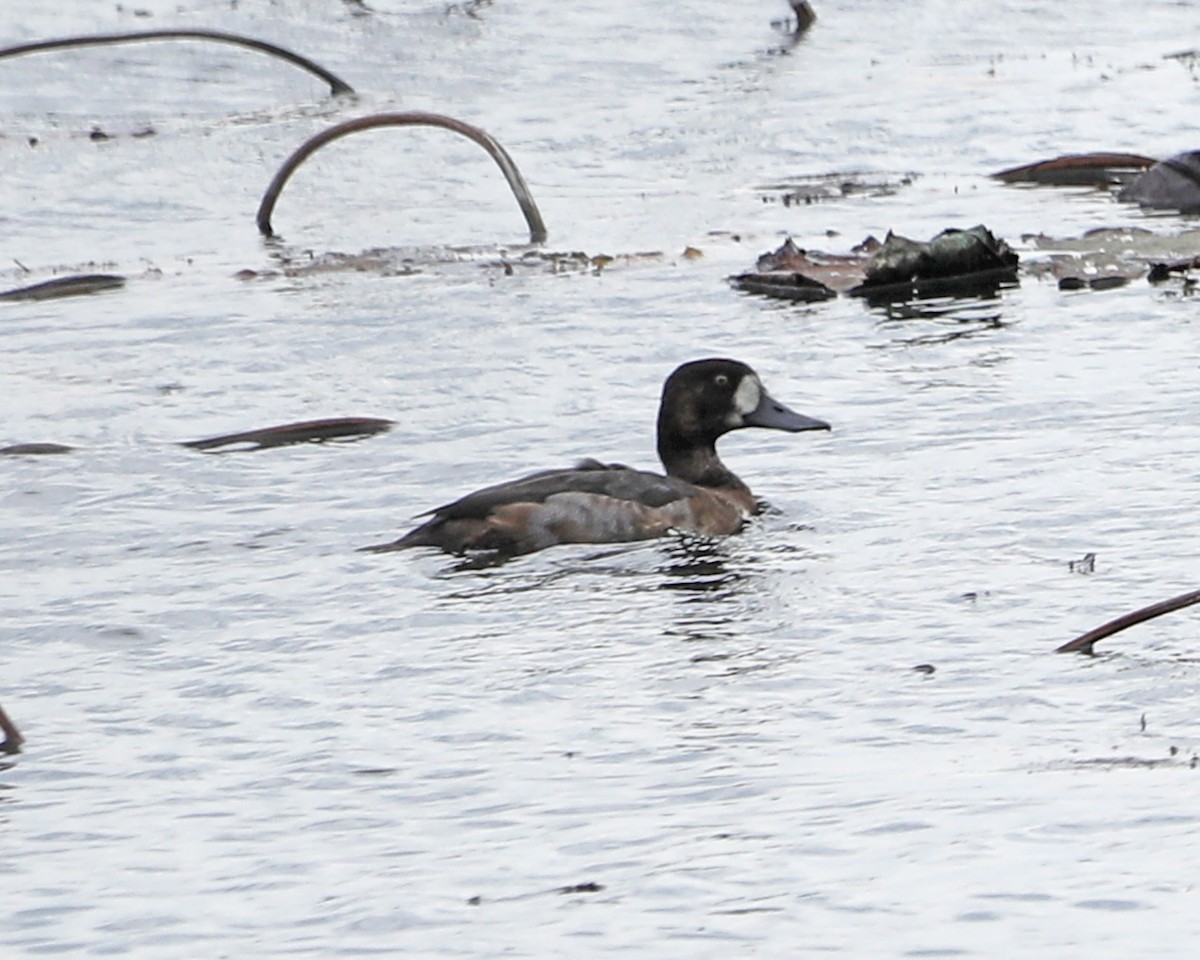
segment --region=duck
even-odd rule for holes
[[[657,451],[666,475],[588,458],[569,468],[542,470],[520,478],[486,487],[419,515],[431,517],[395,541],[362,547],[362,551],[378,553],[418,547],[434,547],[451,554],[523,555],[556,545],[631,542],[681,533],[715,537],[737,533],[762,507],[747,485],[721,462],[716,450],[717,439],[732,431],[753,427],[795,432],[831,430],[827,422],[795,412],[769,395],[757,373],[743,362],[725,358],[707,358],[683,363],[665,379],[657,419]]]

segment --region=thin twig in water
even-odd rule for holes
[[[414,111],[377,114],[340,123],[314,136],[303,144],[283,163],[265,192],[256,216],[256,222],[261,235],[268,237],[274,236],[271,217],[279,195],[287,181],[305,159],[325,144],[349,134],[378,127],[423,125],[441,127],[471,139],[485,149],[500,168],[515,196],[529,227],[531,244],[540,244],[546,240],[547,232],[540,213],[525,181],[509,155],[499,143],[483,130],[459,120],[444,115]]]
[[[264,41],[224,32],[200,29],[165,29],[122,33],[79,36],[32,42],[0,49],[0,59],[51,50],[76,47],[162,40],[212,40],[256,50],[287,61],[317,76],[330,85],[332,95],[354,94],[354,89],[339,77],[310,60],[289,50]]]
[[[1096,642],[1129,627],[1200,602],[1200,590],[1195,590],[1148,606],[1124,615],[1106,623],[1057,648],[1055,653],[1067,653],[1078,652],[1087,655],[1094,655],[1093,647]]]

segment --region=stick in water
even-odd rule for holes
[[[1057,648],[1055,653],[1067,653],[1078,652],[1087,655],[1094,655],[1093,646],[1097,641],[1137,624],[1200,602],[1200,590],[1195,590],[1148,606],[1124,615],[1106,623]]]

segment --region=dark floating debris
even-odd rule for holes
[[[1098,641],[1137,624],[1200,602],[1200,590],[1195,590],[1151,605],[1121,616],[1098,627],[1057,648],[1055,653],[1081,653],[1087,655],[1094,655],[1094,644]]]
[[[798,247],[790,237],[776,250],[762,255],[756,260],[756,271],[731,277],[730,281],[737,289],[765,296],[811,302],[833,298],[862,281],[868,256],[880,248],[879,241],[870,236],[845,255],[806,250]]]
[[[1063,186],[1084,186],[1107,187],[1128,182],[1155,164],[1156,159],[1134,154],[1115,152],[1099,152],[1093,153],[1064,155],[1056,158],[1011,168],[992,174],[993,178],[1009,183],[1028,183]]]
[[[1075,276],[1066,276],[1059,279],[1058,286],[1060,290],[1069,291],[1088,289],[1099,291],[1119,288],[1127,285],[1130,281],[1129,277],[1117,275],[1088,278]]]
[[[602,884],[590,881],[573,884],[536,892],[490,899],[488,902],[511,902],[523,900],[549,893],[564,895],[569,895],[600,892],[606,889]],[[481,895],[473,895],[467,899],[466,904],[474,906],[478,906],[485,902]]]
[[[809,29],[817,19],[815,11],[807,0],[786,0],[794,17],[771,21],[771,27],[787,35],[787,42],[783,47],[767,50],[768,54],[775,55],[788,53],[805,37]]]
[[[79,36],[32,42],[0,49],[0,59],[40,52],[77,47],[168,40],[207,40],[235,45],[265,53],[293,64],[315,75],[330,85],[331,94],[335,96],[354,94],[354,89],[339,77],[305,57],[271,43],[231,33],[202,29],[164,29],[155,30]]]
[[[461,14],[473,20],[482,20],[481,11],[485,8],[492,6],[493,0],[465,0],[461,3],[452,3],[446,7],[445,12],[446,17],[452,14]]]
[[[781,202],[785,207],[805,206],[857,196],[876,198],[894,197],[901,189],[912,185],[918,177],[915,172],[892,176],[879,174],[865,174],[849,172],[832,172],[825,174],[807,176],[770,183],[757,188],[764,203]]]
[[[1023,235],[1022,239],[1039,253],[1023,265],[1023,272],[1040,279],[1051,278],[1064,290],[1101,290],[1117,288],[1144,279],[1152,283],[1160,283],[1179,278],[1186,290],[1192,282],[1187,273],[1200,265],[1200,259],[1193,252],[1200,241],[1200,230],[1193,228],[1172,236],[1163,236],[1142,227],[1093,228],[1076,237],[1055,238],[1040,234]]]
[[[833,255],[799,249],[789,238],[779,249],[758,259],[758,272],[738,275],[729,279],[738,290],[772,297],[811,301],[828,299],[842,293],[881,302],[936,296],[974,296],[994,293],[1000,286],[1017,284],[1018,255],[981,224],[967,230],[947,229],[928,242],[916,241],[890,232],[882,244],[870,236],[849,255]]]
[[[814,23],[817,18],[815,12],[810,4],[805,0],[788,0],[797,18],[795,33],[800,33],[806,30]]]
[[[810,3],[805,0],[787,0],[796,18],[793,35],[797,37],[805,33],[817,19],[815,12]]]
[[[528,225],[532,244],[544,243],[548,235],[540,213],[525,181],[509,155],[501,145],[482,129],[448,116],[416,111],[377,114],[340,123],[306,140],[284,163],[273,178],[264,195],[257,212],[256,221],[260,233],[267,237],[275,236],[271,223],[271,216],[279,195],[289,178],[306,158],[329,142],[356,132],[387,126],[436,126],[455,132],[477,143],[490,155],[500,168],[515,196]]]
[[[1150,758],[1134,756],[1104,757],[1079,759],[1072,761],[1072,766],[1081,767],[1094,767],[1120,769],[1152,769],[1165,766],[1179,765],[1181,761],[1177,759],[1174,753],[1168,757]],[[1194,757],[1191,766],[1195,767]]]
[[[70,453],[74,448],[63,444],[40,442],[30,442],[11,445],[0,448],[0,455],[54,455]]]
[[[1095,552],[1087,552],[1081,559],[1069,561],[1069,571],[1085,575],[1094,573],[1096,556]]]
[[[1152,264],[1147,275],[1148,283],[1160,283],[1170,280],[1173,274],[1186,275],[1191,271],[1200,267],[1200,256],[1171,262],[1156,262]]]
[[[1200,151],[1192,151],[1179,154],[1158,162],[1127,185],[1117,194],[1120,201],[1135,202],[1146,208],[1178,211],[1182,213],[1200,213]]]
[[[851,295],[869,297],[952,295],[957,292],[978,293],[982,288],[1016,283],[1019,258],[1003,240],[997,238],[982,224],[966,230],[946,229],[927,242],[914,241],[890,232],[882,245],[869,262],[863,283],[847,292]]]
[[[0,706],[0,730],[4,735],[4,739],[0,743],[0,753],[9,754],[15,754],[20,752],[20,747],[25,741],[18,729]]]
[[[358,439],[388,431],[394,422],[387,419],[352,417],[305,421],[210,438],[183,442],[179,445],[198,450],[223,452],[219,448],[236,445],[247,445],[244,450],[259,450],[303,443]]]
[[[124,287],[126,280],[123,276],[99,274],[88,274],[58,278],[23,287],[0,292],[0,301],[17,301],[44,300],[95,293]]]
[[[142,139],[157,136],[157,132],[152,126],[141,126],[119,134],[113,134],[95,124],[87,135],[89,140],[99,143],[103,143],[115,139],[119,136],[128,136],[134,139]]]
[[[746,292],[778,299],[784,299],[805,302],[814,302],[837,298],[837,292],[824,284],[801,273],[748,273],[735,276],[731,280],[735,287]]]
[[[912,667],[913,671],[926,675],[932,675],[937,670],[933,664],[923,663]]]
[[[556,891],[560,894],[568,895],[572,894],[600,892],[604,889],[603,885],[596,882],[584,882],[576,884],[561,887]]]

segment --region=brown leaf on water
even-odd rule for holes
[[[1127,182],[1156,162],[1153,158],[1127,153],[1096,152],[1083,154],[1071,154],[1006,169],[992,174],[994,178],[1010,183],[1027,183],[1063,186],[1089,186],[1104,187]]]

